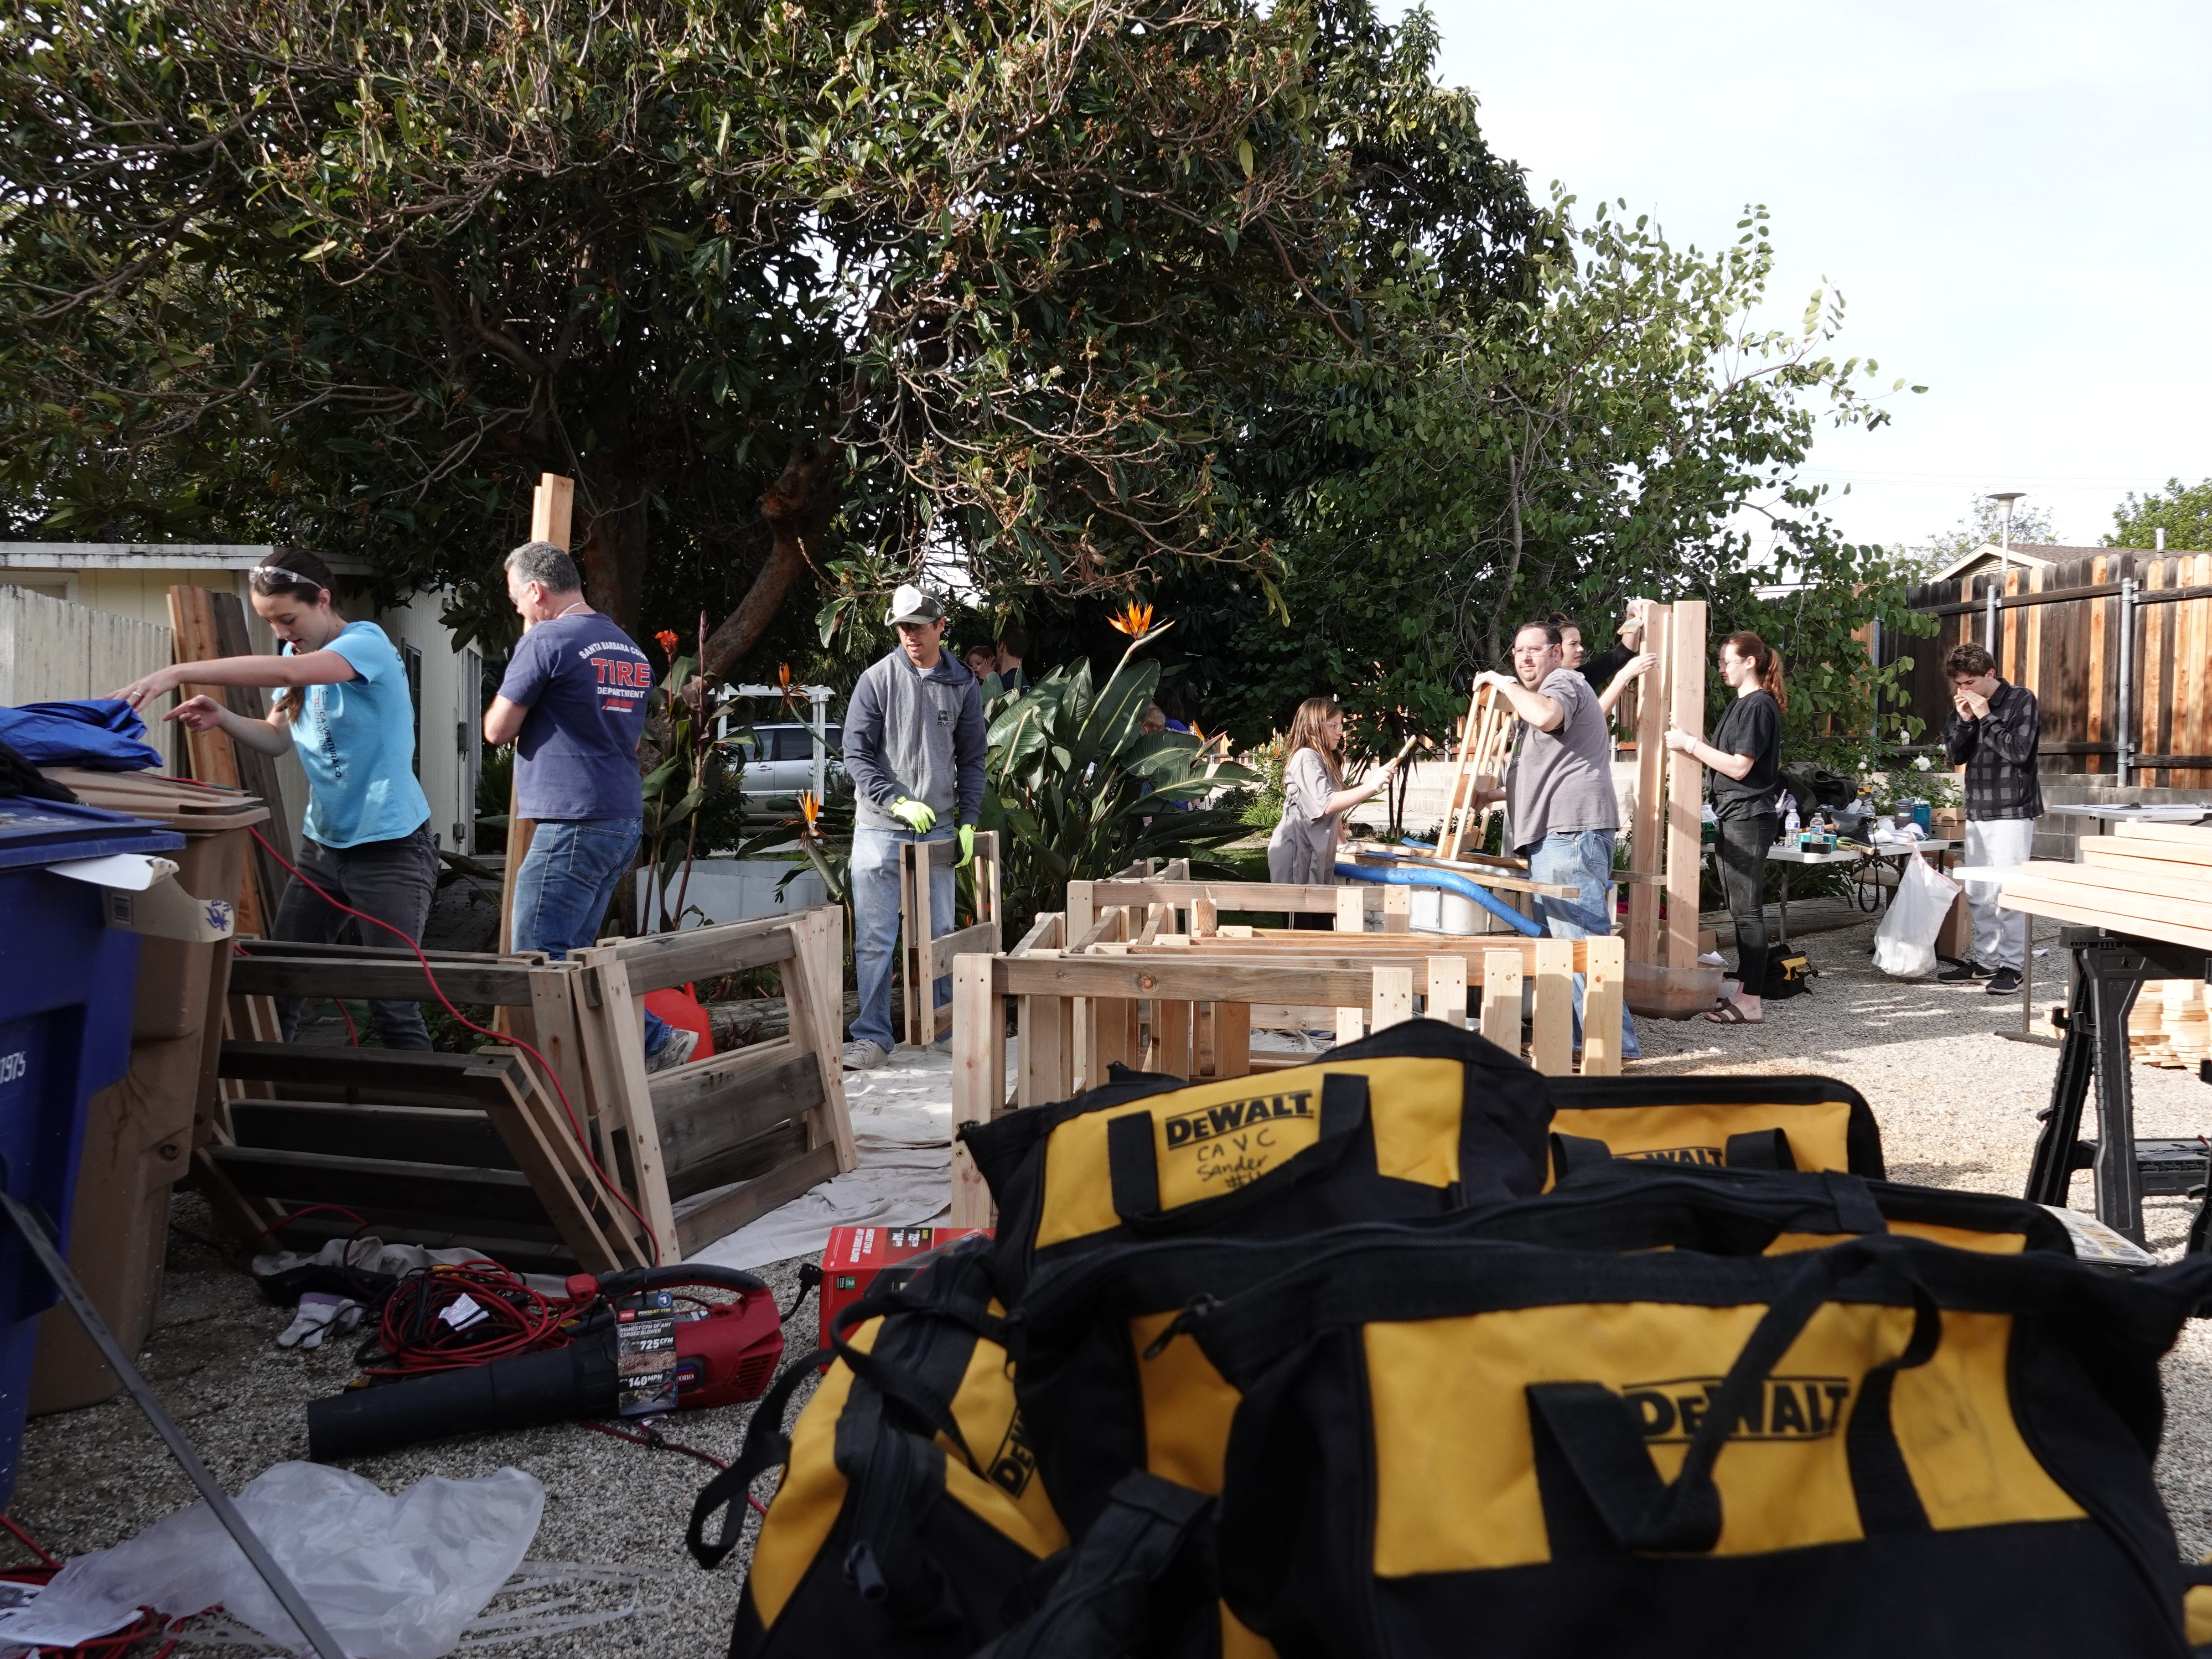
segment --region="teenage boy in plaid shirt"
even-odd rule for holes
[[[1984,647],[1967,641],[1950,648],[1943,663],[1956,708],[1943,733],[1949,763],[1966,767],[1966,862],[1972,866],[2014,866],[2025,863],[2032,854],[2034,820],[2044,810],[2036,769],[2041,716],[2034,694],[1996,677],[1993,659]],[[2018,991],[2028,943],[2026,913],[2000,908],[1996,883],[1972,883],[1966,890],[1974,929],[1970,958],[1938,975],[1945,983],[1985,981],[1988,994],[1999,996]]]

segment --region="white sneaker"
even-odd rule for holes
[[[670,1070],[687,1063],[696,1051],[699,1040],[699,1033],[685,1028],[672,1027],[668,1036],[660,1048],[647,1055],[647,1072],[656,1073]]]
[[[890,1057],[887,1050],[871,1040],[855,1040],[845,1043],[842,1053],[842,1064],[845,1070],[867,1071],[880,1066]]]

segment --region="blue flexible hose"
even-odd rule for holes
[[[1340,862],[1334,866],[1339,878],[1373,884],[1389,884],[1438,889],[1468,897],[1527,937],[1541,937],[1543,930],[1538,924],[1501,902],[1485,888],[1457,872],[1422,868],[1394,867],[1380,868]]]

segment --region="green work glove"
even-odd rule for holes
[[[899,798],[889,809],[891,815],[905,823],[918,835],[927,836],[937,820],[935,811],[924,803],[908,798]]]
[[[972,860],[974,854],[975,825],[963,823],[957,827],[957,837],[960,851],[955,868],[966,867]]]

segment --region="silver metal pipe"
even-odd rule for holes
[[[2119,600],[2117,705],[2115,741],[2118,782],[2121,787],[2128,787],[2135,744],[2133,739],[2134,710],[2134,647],[2136,580],[2128,575],[2121,580]],[[2101,688],[2097,688],[2095,695],[2101,695]]]

